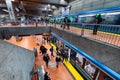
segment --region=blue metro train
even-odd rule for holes
[[[69,48],[69,55],[68,53],[69,57],[68,57],[70,61],[70,62],[76,69],[84,79],[85,80],[120,80],[120,74],[119,74],[102,63],[94,58],[90,56],[86,53],[76,47],[62,38],[62,37],[59,36],[54,33],[52,33],[52,42],[58,46],[61,46],[62,45],[61,49],[62,47],[66,52]],[[79,80],[78,78],[77,80]]]
[[[102,31],[116,34],[120,34],[120,25],[119,27],[120,23],[120,7],[113,7],[115,8],[110,8],[98,10],[90,11],[86,12],[82,12],[74,14],[64,15],[67,16],[68,16],[73,24],[70,25],[76,27],[81,27],[81,23],[85,23],[85,25],[86,23],[85,28],[89,29],[93,29],[94,25],[90,25],[92,24],[96,23],[95,22],[96,17],[100,14],[101,14],[102,20],[100,24],[101,24],[98,30]],[[74,24],[74,23],[78,23],[79,24]]]

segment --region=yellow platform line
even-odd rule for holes
[[[56,52],[56,46],[52,43],[49,44],[54,47],[53,48]]]
[[[71,65],[69,61],[64,61],[64,63],[68,69],[72,74],[74,76],[75,80],[84,80],[82,76],[77,72],[75,68]]]
[[[99,31],[97,32],[108,34],[116,36],[120,36],[120,34],[118,34],[107,32],[103,31]],[[94,30],[87,29],[85,30],[92,31]],[[76,27],[72,26],[70,27],[78,28],[80,27]]]
[[[76,70],[71,64],[69,61],[65,61],[64,59],[64,63],[65,65],[71,73],[75,79],[76,80],[84,80],[84,79]],[[50,43],[51,47],[52,45],[55,51],[56,50],[56,46],[52,43]]]

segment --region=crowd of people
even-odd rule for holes
[[[66,54],[65,57],[63,54],[61,55],[57,54],[59,53],[59,50],[63,53],[65,52],[62,52],[63,51],[65,50],[62,50],[64,49],[60,50],[57,46],[55,50],[52,45],[49,49],[45,47],[45,45],[50,43],[51,39],[50,41],[50,36],[43,36],[45,37],[41,37],[43,38],[42,43],[41,45],[40,42],[38,38],[36,38],[36,45],[39,46],[39,54],[40,52],[43,56],[43,60],[45,63],[46,64],[46,68],[48,68],[50,66],[49,63],[53,57],[54,59],[55,64],[56,62],[56,68],[59,68],[59,63],[65,59],[66,58]],[[44,76],[44,80],[51,80],[49,76],[50,75],[49,72],[46,72]],[[36,48],[34,47],[33,46],[33,51],[36,58],[37,56],[37,52],[38,52]],[[49,51],[51,53],[48,53],[48,49]],[[64,58],[59,57],[61,56]],[[56,54],[55,55],[55,53],[56,53]],[[49,56],[49,54],[50,54],[50,55]]]

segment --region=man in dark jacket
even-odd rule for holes
[[[64,31],[66,24],[67,26],[67,17],[65,17],[63,21],[64,21],[64,24],[63,29]]]
[[[67,18],[67,27],[69,31],[70,27],[70,22],[71,22],[68,16]]]
[[[43,57],[44,62],[45,60],[46,66],[47,68],[48,66],[48,65],[50,58],[48,54],[45,54]]]
[[[95,24],[93,31],[93,35],[97,35],[97,31],[100,23],[102,22],[102,18],[100,13],[96,18],[95,23],[99,25],[96,25]]]
[[[44,76],[44,80],[50,80],[52,79],[48,76],[50,75],[47,71]]]
[[[50,48],[51,56],[53,56],[54,58],[53,51],[54,51],[53,46]]]
[[[57,56],[55,60],[56,60],[56,66],[58,69],[59,63],[61,60],[59,56]]]
[[[48,51],[47,50],[42,44],[40,47],[40,52],[41,50],[42,54],[44,54]]]

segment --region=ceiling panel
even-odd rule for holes
[[[13,1],[13,3],[14,7],[20,9],[20,12],[21,10],[23,14],[23,10],[25,14],[29,13],[27,14],[32,14],[35,13],[33,14],[45,13],[45,14],[49,13],[53,13],[54,10],[57,9],[60,7],[66,7],[68,3],[66,2],[70,2],[75,0],[17,0]],[[0,0],[0,4],[5,4],[5,0]],[[61,4],[61,1],[65,1],[63,2]],[[54,9],[53,8],[54,5]],[[49,5],[51,6],[48,6]]]

